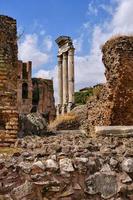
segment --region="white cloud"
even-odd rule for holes
[[[47,41],[47,35],[46,37],[47,45],[43,48],[41,48],[39,44],[39,40],[38,35],[34,33],[35,34],[29,34],[25,35],[24,40],[18,44],[19,48],[19,59],[26,61],[31,60],[33,63],[33,67],[35,68],[39,67],[44,64],[48,63],[50,61],[51,55],[47,53],[47,50],[50,50],[51,46],[52,47],[50,43],[50,39],[49,37]],[[44,39],[45,41],[45,38]]]
[[[112,17],[110,21],[108,21],[105,19],[103,24],[97,25],[94,26],[92,34],[91,47],[90,53],[87,54],[89,55],[79,56],[75,56],[75,61],[76,81],[76,87],[77,89],[81,88],[85,86],[93,85],[101,82],[105,82],[104,72],[105,68],[103,65],[102,60],[102,54],[100,48],[110,37],[116,34],[133,34],[133,25],[132,21],[133,15],[133,1],[131,0],[114,0],[117,2],[117,6],[118,7],[114,8]],[[90,29],[90,27],[87,28]]]
[[[39,78],[50,79],[51,79],[51,71],[49,70],[40,69],[35,75],[35,77]]]
[[[131,0],[117,0],[118,2],[118,6],[115,11],[114,16],[110,24],[113,29],[113,33],[121,33],[125,34],[124,33],[128,34],[133,33],[133,25],[132,21],[133,15],[133,1]]]
[[[87,22],[83,24],[83,26],[86,30],[87,29],[91,28],[90,22]]]
[[[44,43],[44,47],[46,47],[47,51],[50,51],[52,47],[52,45],[53,45],[51,36],[47,36],[44,38],[43,45]]]
[[[73,40],[74,45],[76,52],[80,52],[82,50],[83,40],[83,36],[82,35],[78,38]]]
[[[106,11],[108,14],[113,15],[113,7],[110,5],[101,4],[99,7],[104,11]]]
[[[92,55],[82,57],[76,56],[75,57],[75,68],[76,84],[76,88],[77,90],[83,87],[95,85],[95,84],[100,83],[104,81],[105,81],[104,75],[104,68],[98,65],[99,62],[101,65],[101,57],[96,55],[94,55],[90,54]]]
[[[94,4],[93,5],[93,1],[92,1],[88,4],[88,8],[87,13],[88,15],[92,15],[92,14],[96,16],[97,16],[98,12],[98,10]]]

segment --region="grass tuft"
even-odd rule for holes
[[[63,125],[64,123],[64,126],[68,124],[71,124],[77,121],[78,119],[78,117],[74,114],[76,113],[69,113],[67,114],[61,115],[59,116],[53,121],[49,124],[48,129],[51,130],[57,130],[59,126]]]

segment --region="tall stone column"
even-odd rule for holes
[[[64,53],[63,54],[63,105],[66,105],[68,102],[68,56],[66,52]]]
[[[72,106],[74,103],[74,48],[71,48],[68,52],[68,92],[69,90],[68,95],[69,95],[68,98],[69,96],[68,101],[68,111],[70,111]]]
[[[74,102],[74,50],[73,43],[71,38],[67,36],[61,36],[56,39],[56,42],[59,48],[58,53],[59,56],[60,54],[63,58],[62,61],[62,67],[63,91],[63,100],[62,107],[60,107],[61,113],[63,114],[69,112],[69,109],[70,111]],[[60,90],[60,84],[59,86],[59,92]],[[59,98],[60,96],[60,91],[59,93]],[[57,113],[59,113],[58,111]],[[60,76],[59,77],[60,79]],[[58,105],[59,107],[59,104]]]
[[[62,57],[60,56],[58,56],[58,86],[59,90],[58,88],[59,96],[59,103],[58,101],[59,105],[61,105],[63,104],[63,76],[62,61]]]

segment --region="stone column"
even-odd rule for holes
[[[60,114],[59,103],[56,107],[56,116],[58,117]]]
[[[59,105],[61,105],[63,104],[63,77],[62,62],[62,57],[60,56],[58,56],[58,86],[59,90],[58,88],[59,98],[59,103],[58,101]]]
[[[68,56],[66,52],[64,53],[63,54],[63,105],[66,105],[68,102]]]
[[[67,97],[69,97],[68,100],[68,112],[70,111],[72,106],[74,103],[74,48],[71,48],[68,52],[68,89],[69,93],[68,91],[69,96]]]

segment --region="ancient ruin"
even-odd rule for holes
[[[58,60],[59,96],[59,102],[57,112],[59,116],[53,123],[59,121],[57,128],[53,131],[47,129],[47,122],[41,113],[49,115],[49,120],[53,119],[55,115],[55,110],[53,92],[53,80],[37,78],[31,78],[32,66],[31,60],[26,63],[17,60],[17,48],[16,21],[10,17],[0,16],[0,146],[12,146],[12,148],[0,148],[0,200],[102,200],[133,200],[133,98],[133,36],[126,36],[116,37],[106,42],[102,49],[103,55],[103,62],[106,69],[105,74],[108,82],[95,88],[95,95],[91,96],[86,105],[81,105],[76,107],[70,112],[74,104],[74,49],[71,38],[64,36],[59,37],[56,41],[59,47]],[[18,116],[22,116],[23,120],[21,131],[18,131]],[[88,128],[87,132],[83,129],[78,128],[81,122]],[[20,137],[16,138],[18,132],[20,133],[24,132],[26,137]],[[59,115],[64,114],[68,111],[68,115]],[[31,133],[27,136],[27,132]]]
[[[32,80],[31,76],[32,70],[32,62],[30,61],[26,63],[21,62],[23,61],[18,61],[18,78],[17,82],[18,84],[17,88],[18,88],[17,96],[18,110],[21,115],[22,113],[26,114],[30,113],[30,112],[32,108]]]
[[[87,105],[88,115],[87,125],[89,131],[92,127],[99,126],[124,125],[128,126],[129,125],[133,125],[133,36],[123,36],[114,38],[106,42],[102,49],[103,55],[103,62],[105,66],[106,72],[105,70],[105,74],[107,82],[103,87],[102,91],[96,96],[88,101]]]
[[[17,43],[17,39],[16,20],[6,16],[0,16],[0,146],[9,146],[14,143],[17,136],[19,130],[19,126],[18,121],[19,115],[26,115],[32,112],[36,112],[43,113],[47,119],[49,121],[54,119],[56,114],[55,109],[54,95],[53,84],[53,80],[34,78],[31,77],[32,71],[32,62],[30,61],[26,62],[18,61],[17,55],[18,51]]]
[[[18,63],[17,55],[18,51],[17,44],[16,20],[12,18],[5,16],[1,16],[0,14],[0,146],[7,146],[13,144],[17,136],[18,128],[18,119],[17,100],[17,69]]]
[[[17,98],[18,108],[19,114],[27,114],[34,110],[34,112],[36,111],[40,113],[46,114],[49,121],[54,119],[56,114],[55,108],[54,93],[53,84],[53,80],[44,79],[40,78],[32,78],[32,63],[33,62],[29,61],[26,63],[21,62],[23,61],[18,61],[18,81],[17,79],[18,84],[17,89],[18,87]]]
[[[45,116],[48,120],[49,122],[55,119],[56,114],[55,103],[54,95],[53,80],[38,78],[32,78],[33,91],[32,102],[32,107],[36,107],[37,111],[41,113],[45,114]]]
[[[106,75],[108,91],[109,90],[110,91],[109,100],[112,101],[110,117],[110,123],[107,125],[133,125],[133,37],[124,36],[122,37],[114,38],[114,39],[107,41],[103,47],[102,51],[103,53],[103,62],[106,68],[105,77]]]
[[[57,108],[57,115],[66,113],[71,111],[72,108],[74,104],[74,47],[72,43],[72,39],[70,37],[66,36],[61,36],[56,39],[56,43],[57,43],[59,48],[58,55],[58,80],[59,102]]]

